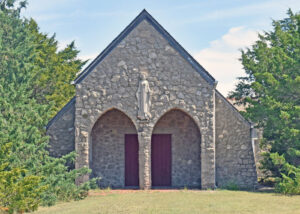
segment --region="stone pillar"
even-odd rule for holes
[[[75,150],[77,154],[77,156],[75,162],[75,168],[78,169],[85,167],[89,168],[89,137],[88,126],[89,122],[84,118],[87,118],[87,113],[84,109],[82,98],[85,95],[81,85],[77,83],[76,88],[76,92],[75,113],[74,127],[75,129]],[[89,180],[89,175],[87,174],[82,176],[81,176],[76,179],[76,184],[78,185]]]
[[[213,94],[212,101],[213,109],[209,115],[209,119],[207,122],[208,127],[210,127],[209,129],[205,129],[205,133],[203,133],[201,141],[201,188],[204,189],[215,189],[216,187],[216,168],[215,163],[216,165],[215,144],[215,91],[216,83],[214,86],[212,96]]]
[[[75,165],[75,168],[78,169],[84,167],[89,167],[89,139],[88,132],[81,130],[80,131],[78,127],[75,132],[75,150],[77,154]],[[89,175],[87,174],[81,176],[76,179],[76,184],[79,185],[89,180]]]
[[[147,131],[139,131],[138,133],[139,147],[139,179],[140,189],[150,189],[151,187],[151,133],[153,132]],[[145,129],[140,129],[143,130]]]
[[[214,148],[205,147],[207,148],[201,148],[201,189],[215,189],[215,153]],[[202,145],[204,144],[206,143],[202,143]]]

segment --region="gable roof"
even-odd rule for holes
[[[144,9],[118,36],[91,62],[76,78],[71,84],[77,84],[81,82],[103,59],[126,37],[136,26],[144,20],[146,20],[167,40],[171,47],[178,51],[183,58],[188,61],[191,65],[209,84],[214,85],[216,82],[214,78],[191,56],[165,29]]]

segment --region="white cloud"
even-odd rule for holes
[[[222,94],[226,96],[229,91],[233,90],[235,85],[237,82],[236,78],[240,76],[244,76],[244,72],[241,63],[239,59],[241,55],[240,50],[246,47],[250,47],[258,38],[258,33],[257,31],[240,26],[229,29],[229,31],[219,39],[211,42],[209,47],[202,50],[193,54],[194,58],[219,82],[217,88]]]
[[[87,55],[79,53],[78,58],[84,61],[88,60],[88,61],[81,70],[78,74],[84,70],[98,55],[100,53],[87,54]]]
[[[82,60],[89,60],[89,62],[90,62],[96,58],[99,53],[92,53],[94,54],[83,55],[79,54],[78,58]]]
[[[73,39],[61,40],[63,39],[59,40],[58,41],[58,51],[60,51],[66,48],[67,46],[67,45],[71,44],[72,41],[76,41],[75,44],[77,46],[79,39],[78,37],[74,37]]]

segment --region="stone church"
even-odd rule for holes
[[[47,133],[50,137],[50,154],[54,156],[61,156],[75,150],[78,155],[75,165],[76,168],[85,167],[92,169],[92,174],[81,177],[78,182],[83,182],[92,177],[100,177],[99,186],[117,188],[137,187],[144,189],[159,187],[170,188],[179,188],[184,187],[205,189],[225,186],[231,184],[235,184],[242,188],[254,188],[257,183],[257,176],[252,145],[252,125],[240,115],[238,111],[228,102],[216,88],[217,82],[149,13],[144,9],[108,46],[104,51],[81,72],[73,82],[76,88],[76,96],[67,103],[47,125]]]

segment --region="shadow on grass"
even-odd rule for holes
[[[226,186],[217,188],[217,190],[221,190],[236,191],[244,192],[259,193],[263,193],[277,195],[282,195],[282,194],[275,192],[275,188],[270,186],[259,185],[254,189],[241,188],[235,185],[228,185]]]

